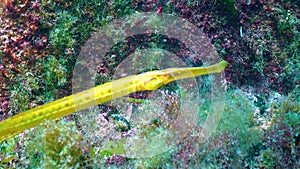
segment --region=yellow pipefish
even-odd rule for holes
[[[0,142],[20,133],[25,130],[36,126],[40,124],[46,119],[50,120],[59,118],[89,107],[106,102],[119,97],[124,96],[136,91],[155,90],[161,86],[176,80],[198,76],[202,75],[222,72],[227,66],[227,61],[222,61],[218,63],[210,66],[204,67],[180,68],[172,68],[161,70],[152,71],[115,80],[78,93],[57,100],[34,108],[26,111],[0,122]]]

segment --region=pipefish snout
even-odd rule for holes
[[[227,66],[227,61],[222,61],[218,63],[210,66],[204,67],[182,68],[174,68],[152,71],[141,74],[130,76],[109,82],[83,91],[54,101],[34,108],[23,112],[0,122],[0,142],[18,134],[25,130],[36,126],[47,120],[51,120],[59,118],[95,105],[100,104],[131,93],[139,91],[151,90],[155,90],[160,87],[173,81],[202,75],[222,72]]]

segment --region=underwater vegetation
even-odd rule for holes
[[[225,72],[227,87],[224,112],[217,128],[210,138],[204,142],[200,139],[201,123],[193,127],[189,134],[170,150],[156,156],[145,158],[128,158],[118,154],[122,149],[122,143],[108,142],[106,148],[99,148],[101,137],[106,137],[100,132],[113,132],[118,130],[125,135],[131,134],[126,127],[136,125],[133,123],[127,124],[125,118],[109,103],[101,105],[98,110],[89,110],[90,113],[99,114],[99,118],[86,122],[96,127],[88,131],[78,120],[87,114],[76,113],[54,121],[48,121],[37,127],[25,131],[0,143],[0,168],[300,168],[300,95],[300,63],[299,59],[300,39],[299,1],[285,0],[181,0],[168,0],[164,1],[150,0],[131,0],[127,1],[115,0],[3,0],[0,12],[0,122],[22,112],[72,94],[72,74],[77,57],[81,49],[92,33],[114,19],[138,12],[155,12],[159,15],[169,13],[186,19],[203,31],[217,50],[220,58],[228,62]],[[96,85],[111,81],[115,68],[122,60],[135,51],[150,48],[158,48],[171,51],[191,66],[202,66],[206,64],[199,56],[192,56],[186,47],[175,39],[155,34],[148,34],[130,37],[113,47],[105,57],[106,60],[97,67]],[[138,111],[147,100],[148,92],[129,95],[127,111]],[[163,88],[175,92],[170,95],[165,112],[176,111],[175,107],[179,105],[176,98],[181,96],[176,94],[176,85]],[[144,128],[145,135],[157,134],[165,119],[155,119],[148,128]],[[199,79],[200,92],[209,93],[209,78],[205,76]],[[211,104],[205,101],[203,111],[207,111]],[[147,104],[147,109],[155,109],[156,105]]]

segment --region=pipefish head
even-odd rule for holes
[[[171,82],[172,81],[174,81],[174,79],[171,74],[167,71],[162,71],[156,70],[158,71],[153,71],[142,74],[141,75],[139,78],[138,76],[139,90],[155,90],[162,86]]]

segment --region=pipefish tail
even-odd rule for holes
[[[54,101],[34,108],[23,112],[0,122],[0,142],[18,134],[25,130],[36,126],[47,120],[51,120],[59,118],[95,105],[109,101],[119,97],[127,95],[133,92],[149,90],[155,90],[161,86],[176,80],[198,76],[202,75],[222,72],[227,66],[227,61],[222,61],[218,63],[210,66],[204,67],[180,68],[172,68],[161,70],[152,71],[136,75],[130,76],[109,82],[83,91]]]

